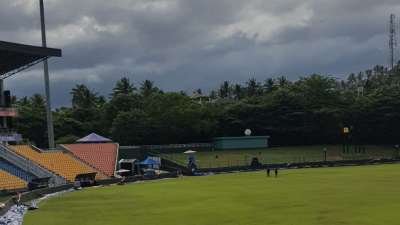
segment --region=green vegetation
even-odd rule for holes
[[[268,224],[283,225],[339,225],[352,225],[356,224],[371,225],[383,224],[388,225],[397,225],[400,220],[400,216],[397,211],[400,207],[400,197],[398,193],[400,170],[400,165],[376,166],[289,170],[281,170],[278,178],[267,178],[265,172],[229,174],[203,177],[186,177],[182,179],[174,179],[101,188],[91,188],[50,199],[41,203],[39,210],[30,212],[26,215],[24,225],[69,225],[73,224],[88,225],[108,225],[112,224],[125,225],[137,224],[144,225],[162,224],[167,225],[260,225]]]
[[[253,157],[257,157],[259,161],[264,164],[285,163],[311,162],[324,160],[324,155],[323,148],[327,149],[327,161],[342,160],[371,159],[392,158],[396,150],[390,146],[364,146],[366,151],[365,152],[354,152],[353,148],[349,153],[343,154],[342,150],[342,146],[332,145],[327,146],[304,146],[282,147],[275,147],[267,149],[249,150],[203,151],[196,153],[196,159],[199,168],[212,168],[249,165]],[[169,154],[159,154],[164,158],[168,159],[182,165],[187,165],[187,155],[180,153],[171,153]]]
[[[350,139],[353,144],[379,144],[392,145],[399,144],[400,111],[400,64],[393,72],[379,65],[358,75],[350,74],[347,80],[337,80],[329,76],[319,75],[312,75],[291,81],[282,76],[258,81],[251,78],[246,83],[236,84],[225,81],[218,89],[206,94],[199,89],[193,97],[192,93],[176,92],[164,92],[156,87],[154,83],[148,80],[138,83],[132,83],[128,78],[123,78],[116,83],[115,87],[107,97],[102,96],[84,85],[77,85],[71,90],[72,101],[71,107],[62,107],[55,110],[54,117],[57,143],[73,141],[75,137],[82,137],[92,131],[111,138],[122,145],[165,144],[208,142],[214,137],[243,135],[244,129],[250,128],[254,135],[270,135],[272,146],[291,145],[341,144],[343,140],[342,130],[344,126],[350,127],[351,131]],[[45,101],[39,94],[16,100],[15,104],[20,116],[14,121],[17,129],[32,142],[41,147],[46,145]]]

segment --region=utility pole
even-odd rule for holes
[[[50,88],[48,64],[48,60],[46,58],[43,63],[44,67],[44,79],[45,83],[46,105],[47,125],[48,139],[49,149],[55,148],[54,137],[54,132],[52,114],[51,107]],[[42,45],[43,47],[47,47],[46,35],[45,20],[44,9],[44,5],[43,0],[39,0],[40,2],[40,9],[41,23]]]
[[[395,61],[395,50],[397,45],[396,28],[396,16],[393,14],[390,15],[389,34],[389,41],[390,59],[390,69],[392,70],[394,69]]]

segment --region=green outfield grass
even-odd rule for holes
[[[24,225],[135,225],[263,225],[267,224],[282,225],[387,225],[399,225],[400,217],[398,210],[400,206],[400,197],[399,193],[400,181],[400,165],[375,166],[287,170],[282,170],[278,178],[267,178],[265,172],[240,173],[200,177],[189,177],[101,188],[92,188],[72,193],[65,194],[42,202],[39,210],[30,212],[26,215]]]
[[[267,149],[253,150],[236,150],[214,151],[200,152],[196,153],[197,164],[199,168],[212,168],[249,165],[253,157],[257,157],[259,161],[265,164],[278,163],[289,163],[304,162],[323,161],[324,157],[323,148],[327,148],[327,160],[365,159],[376,158],[374,159],[385,158],[391,158],[394,153],[394,148],[390,146],[365,146],[367,152],[356,153],[352,148],[350,153],[342,154],[342,146],[334,145],[329,146],[304,146],[282,147],[276,147]],[[187,162],[187,156],[182,153],[171,153],[169,154],[159,154],[164,158],[169,159],[185,166]]]

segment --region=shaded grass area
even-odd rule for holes
[[[343,153],[343,147],[338,145],[331,145],[327,146],[304,146],[282,147],[276,147],[267,149],[251,150],[226,150],[222,151],[218,150],[214,151],[200,152],[196,153],[196,161],[199,168],[212,168],[249,165],[253,157],[257,157],[260,162],[264,164],[283,163],[312,162],[319,161],[323,161],[325,156],[323,150],[325,147],[327,150],[327,160],[345,160],[368,159],[391,158],[395,152],[393,147],[389,146],[365,146],[365,150],[357,151],[353,148],[350,148],[348,152]],[[180,153],[171,153],[169,154],[159,154],[164,158],[169,159],[182,165],[186,165],[187,161],[187,155]]]
[[[242,173],[200,177],[186,177],[182,179],[175,179],[101,188],[93,188],[71,193],[42,202],[38,211],[32,211],[27,214],[24,225],[69,225],[73,224],[88,225],[129,225],[133,224],[148,225],[160,224],[169,225],[260,225],[268,224],[283,225],[338,225],[352,225],[356,224],[371,225],[397,225],[400,217],[397,212],[400,207],[400,197],[398,190],[400,183],[400,165],[375,166],[288,170],[281,170],[278,178],[267,178],[264,172]]]

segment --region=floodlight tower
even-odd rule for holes
[[[46,105],[47,123],[48,141],[49,147],[50,149],[55,148],[54,137],[54,131],[52,115],[51,106],[50,88],[49,79],[48,60],[46,59],[43,61],[44,69],[45,92],[46,96]],[[42,47],[47,47],[46,33],[45,22],[44,9],[44,5],[43,0],[39,0],[40,4],[41,29],[42,39]]]
[[[395,50],[397,46],[396,27],[396,16],[393,14],[390,15],[389,34],[389,42],[390,60],[390,67],[392,71],[394,69],[395,61]]]

